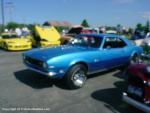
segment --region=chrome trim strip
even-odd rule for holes
[[[52,72],[48,72],[48,73],[38,70],[34,68],[29,67],[30,70],[34,71],[39,73],[50,77],[56,75],[57,73]]]
[[[119,65],[117,66],[116,66],[109,68],[105,68],[100,70],[92,71],[94,72],[89,72],[87,73],[88,75],[97,73],[109,70],[115,68],[119,67],[120,66],[121,66],[123,65]]]
[[[139,109],[147,113],[150,113],[150,107],[147,106],[129,97],[128,97],[126,93],[123,93],[123,101],[124,101],[130,104],[138,109]]]

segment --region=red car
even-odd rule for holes
[[[127,86],[126,92],[123,93],[123,100],[129,104],[130,104],[141,110],[145,112],[150,113],[150,66],[149,64],[145,64],[143,63],[141,64],[136,64],[129,66],[126,73],[128,77]]]

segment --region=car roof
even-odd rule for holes
[[[118,37],[120,35],[112,34],[81,34],[78,36],[93,36],[101,38],[106,37]]]

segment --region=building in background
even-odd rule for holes
[[[48,26],[62,27],[67,28],[71,28],[72,26],[72,24],[70,22],[66,21],[46,21],[46,23],[45,21],[43,25]]]

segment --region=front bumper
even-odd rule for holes
[[[16,51],[19,50],[17,51],[22,50],[27,50],[32,48],[32,46],[30,45],[10,45],[6,46],[9,47],[7,49],[9,50]]]
[[[150,107],[146,105],[131,98],[126,94],[128,93],[123,93],[123,98],[122,96],[123,100],[124,101],[129,104],[147,113],[150,113]]]
[[[29,68],[29,69],[38,73],[45,75],[49,77],[53,77],[54,76],[58,74],[54,72],[44,72],[34,68],[30,67]]]
[[[24,64],[30,69],[28,70],[32,70],[33,71],[41,74],[47,76],[51,78],[62,78],[63,77],[65,72],[61,70],[57,70],[59,71],[54,70],[44,71],[45,70],[41,68],[36,66],[24,61]]]

